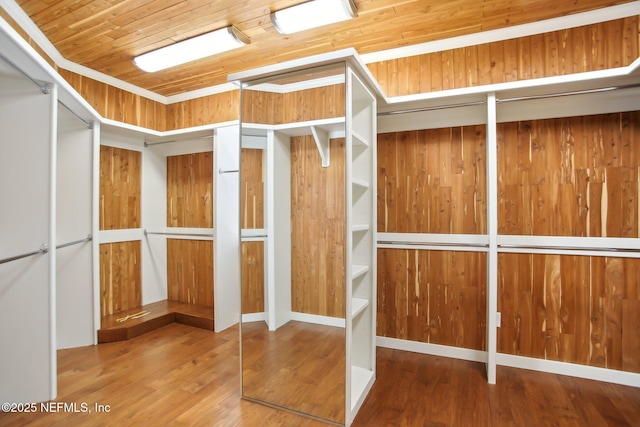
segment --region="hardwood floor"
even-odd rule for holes
[[[235,327],[219,334],[179,324],[172,324],[127,341],[59,351],[59,395],[56,401],[82,412],[84,402],[91,413],[64,411],[64,406],[50,406],[58,413],[43,413],[38,404],[38,413],[10,414],[0,412],[0,426],[223,426],[297,426],[320,427],[326,424],[241,399],[240,394],[238,331]],[[378,348],[378,379],[354,423],[353,427],[415,426],[638,426],[640,418],[640,389],[510,368],[498,367],[498,385],[492,386],[486,383],[483,364]],[[96,412],[96,404],[104,406],[109,412]]]

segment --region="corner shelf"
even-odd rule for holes
[[[360,145],[365,147],[369,147],[370,143],[367,138],[366,138],[359,133],[355,130],[352,129],[352,133],[353,141],[354,145]]]
[[[352,178],[352,184],[365,190],[370,188],[370,185],[368,181],[361,179],[356,178]]]
[[[352,265],[352,273],[351,277],[352,281],[365,274],[369,271],[369,267],[366,265]]]
[[[368,224],[354,224],[351,229],[353,233],[354,232],[365,232],[370,230],[370,225]]]
[[[365,310],[369,304],[369,302],[367,299],[359,298],[352,298],[352,302],[351,317],[354,318]]]

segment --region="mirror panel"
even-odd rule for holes
[[[244,83],[241,90],[241,122],[242,140],[241,169],[242,279],[242,320],[241,325],[242,393],[245,398],[339,424],[345,424],[345,315],[346,311],[345,242],[346,231],[345,194],[345,64],[341,63]]]

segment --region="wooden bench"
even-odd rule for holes
[[[178,323],[209,330],[214,330],[213,307],[209,307],[192,304],[165,300],[127,310],[102,318],[101,327],[98,331],[98,343],[103,343],[127,340],[172,323]],[[134,318],[136,314],[146,313],[150,313]]]

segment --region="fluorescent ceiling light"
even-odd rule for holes
[[[233,26],[224,28],[189,39],[149,52],[134,58],[135,64],[144,71],[149,72],[154,72],[210,56],[241,47],[250,43],[249,38]]]
[[[313,0],[271,13],[271,19],[276,29],[282,34],[289,34],[321,26],[351,19],[357,16],[357,10],[355,5],[352,0]]]

